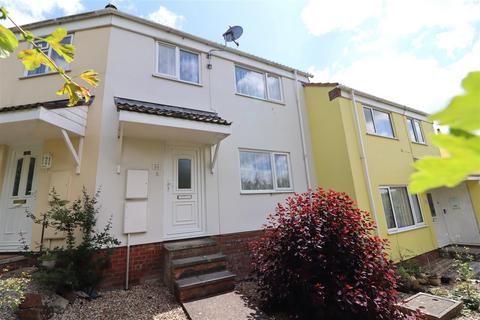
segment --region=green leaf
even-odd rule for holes
[[[440,124],[467,131],[474,131],[480,129],[480,71],[468,73],[466,78],[462,82],[462,86],[465,90],[465,94],[454,97],[447,108],[442,111],[431,116],[432,120],[437,120]]]
[[[480,136],[456,135],[437,135],[432,137],[432,142],[439,147],[444,149],[450,156],[444,158],[434,157],[426,157],[416,162],[414,166],[418,171],[411,175],[410,192],[415,193],[419,193],[434,188],[444,186],[453,187],[463,181],[469,175],[480,170]]]
[[[80,85],[79,85],[73,81],[69,81],[65,82],[64,86],[55,93],[58,95],[68,95],[69,99],[68,107],[69,106],[73,106],[77,105],[78,102],[83,99],[85,103],[88,103],[91,97],[91,95],[90,91],[86,88]]]
[[[15,35],[12,31],[5,27],[1,25],[0,26],[0,58],[5,58],[9,56],[18,46],[18,41]]]
[[[56,70],[56,68],[50,60],[38,49],[26,49],[28,50],[23,50],[18,54],[18,58],[22,60],[22,62],[24,65],[26,70],[32,70],[36,69],[42,65],[42,64],[47,66],[52,70]]]
[[[24,31],[26,32],[22,33],[22,37],[25,41],[30,42],[34,41],[36,37],[29,31]]]
[[[77,76],[86,82],[90,85],[94,87],[96,87],[97,86],[99,81],[98,74],[98,73],[93,70],[88,70]]]
[[[60,56],[64,58],[67,63],[73,61],[75,51],[75,47],[70,44],[62,44],[61,42],[67,35],[67,30],[63,28],[57,28],[51,35],[45,38],[45,41],[49,43],[53,50]]]
[[[6,8],[4,7],[0,7],[0,20],[6,20],[8,15],[8,12]]]

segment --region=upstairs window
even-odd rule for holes
[[[156,73],[159,75],[168,77],[187,82],[199,84],[200,82],[200,58],[199,54],[182,49],[178,47],[162,43],[157,43],[157,62]]]
[[[66,70],[69,68],[69,64],[65,61],[63,57],[59,56],[51,47],[47,42],[43,41],[38,41],[34,43],[47,55],[54,61],[57,66]],[[50,68],[44,65],[40,65],[37,69],[27,71],[27,76],[45,74],[53,71]],[[72,44],[73,36],[68,34],[64,39],[61,40],[60,44]]]
[[[283,100],[282,93],[281,79],[277,76],[268,73],[260,72],[237,66],[235,66],[236,88],[237,93],[257,98],[280,102]]]
[[[413,142],[415,142],[425,144],[425,140],[423,134],[420,121],[412,118],[407,118],[407,125],[410,137]]]
[[[245,193],[268,192],[291,191],[292,189],[289,154],[287,153],[260,151],[248,151],[240,150],[240,157],[241,190]]]
[[[409,195],[406,187],[381,187],[380,190],[383,206],[389,232],[390,231],[401,231],[404,229],[409,229],[424,224],[424,222],[418,197],[417,195]]]
[[[373,134],[394,138],[393,126],[392,125],[391,118],[389,113],[377,110],[370,107],[363,107],[366,124],[367,132]]]

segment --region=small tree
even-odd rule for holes
[[[346,194],[319,189],[288,198],[286,204],[277,204],[276,213],[269,216],[268,223],[264,228],[264,234],[259,240],[252,243],[253,265],[264,307],[284,310],[307,319],[406,319],[395,307],[396,299],[396,278],[394,266],[385,253],[386,241],[374,236],[374,225],[369,214],[354,207],[354,203]]]

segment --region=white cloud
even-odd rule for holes
[[[349,36],[346,46],[350,49],[346,57],[341,56],[323,69],[311,66],[309,70],[315,76],[313,81],[330,82],[338,82],[378,96],[430,112],[438,110],[446,105],[451,97],[460,91],[460,81],[470,71],[480,69],[480,40],[475,40],[476,34],[475,23],[480,22],[480,3],[468,0],[398,0],[371,1],[367,6],[371,11],[356,7],[349,13],[345,11],[359,1],[328,2],[321,0],[311,0],[304,9],[301,18],[311,34],[318,36],[334,32],[343,32],[343,36]],[[344,15],[355,15],[352,21],[345,21]],[[444,53],[448,54],[449,61]]]
[[[182,28],[182,24],[185,20],[185,17],[181,15],[178,15],[164,7],[165,6],[160,6],[160,8],[156,11],[149,14],[148,17],[149,19],[161,24],[174,28],[180,29]]]
[[[13,20],[20,25],[34,22],[46,19],[46,15],[53,12],[55,10],[60,10],[63,14],[68,15],[75,14],[85,9],[81,1],[82,0],[44,0],[40,1],[24,0],[0,0],[0,6],[5,6],[9,12]],[[11,23],[7,22],[6,25],[11,27]]]

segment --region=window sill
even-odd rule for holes
[[[389,235],[393,235],[405,232],[411,231],[428,227],[429,226],[424,223],[423,223],[416,225],[402,228],[398,229],[391,229],[387,231],[388,236]]]
[[[414,141],[411,141],[412,145],[413,144],[424,146],[428,146],[428,144],[426,143],[422,143]]]
[[[190,85],[199,87],[203,87],[204,86],[200,83],[191,82],[182,80],[177,78],[171,77],[165,75],[154,73],[151,75],[156,78],[160,78],[162,79],[169,80],[181,83]]]
[[[372,136],[382,138],[398,141],[399,141],[399,139],[395,137],[391,137],[378,134],[372,133],[367,132],[366,134],[370,136]]]
[[[237,92],[235,92],[235,94],[241,97],[249,98],[257,100],[271,103],[279,105],[283,105],[284,107],[285,103],[283,101],[279,101],[267,99],[257,97],[244,94]]]
[[[272,195],[281,194],[288,194],[295,193],[295,191],[293,190],[277,190],[275,191],[269,190],[265,191],[240,191],[240,194],[243,195],[255,195],[264,194],[262,195],[268,194]]]
[[[44,76],[59,75],[59,72],[48,72],[39,74],[31,75],[26,75],[19,77],[19,80],[23,80],[33,78],[43,77]],[[66,71],[65,69],[65,73],[67,73],[71,72],[71,69],[67,69]]]

